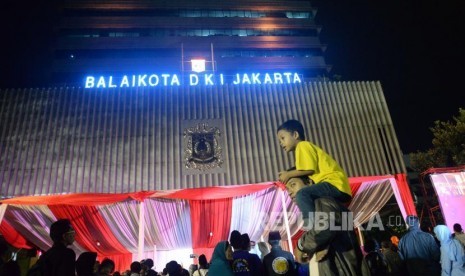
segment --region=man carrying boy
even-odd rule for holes
[[[344,222],[345,218],[341,214],[348,211],[345,207],[340,205],[334,198],[323,196],[314,200],[314,207],[316,212],[329,213],[336,214],[329,217],[328,225],[334,225],[339,229],[333,230],[328,227],[315,227],[306,231],[298,241],[297,248],[293,251],[297,262],[301,262],[305,256],[311,259],[310,264],[310,275],[339,275],[350,276],[369,275],[369,270],[365,263],[353,229],[345,229],[342,225],[348,225],[348,223]],[[308,177],[302,176],[289,179],[286,185],[286,190],[295,203],[296,196],[303,190],[309,187],[308,181]]]
[[[309,178],[314,184],[307,186],[294,195],[297,204],[302,214],[306,227],[312,227],[314,220],[313,214],[315,210],[314,200],[321,197],[331,197],[341,203],[345,203],[351,201],[351,192],[347,175],[334,159],[326,152],[317,146],[305,140],[304,128],[300,122],[296,120],[289,120],[278,127],[277,135],[281,147],[287,152],[295,152],[295,169],[288,171],[281,171],[279,174],[279,180],[286,184],[292,178],[304,176]]]

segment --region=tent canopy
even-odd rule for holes
[[[279,183],[268,183],[163,191],[140,192],[119,194],[75,194],[19,197],[2,200],[0,207],[0,230],[10,244],[19,248],[27,248],[33,245],[45,251],[53,244],[48,234],[50,226],[57,219],[70,218],[76,230],[76,242],[72,247],[78,256],[83,251],[96,251],[100,259],[107,257],[114,260],[119,271],[128,269],[132,261],[151,257],[159,268],[172,259],[179,260],[185,264],[193,261],[188,258],[190,253],[210,255],[213,248],[219,241],[227,239],[232,230],[248,233],[252,240],[262,240],[267,236],[269,231],[279,230],[284,239],[288,239],[297,233],[302,225],[298,223],[299,210],[287,195],[281,191]],[[349,208],[353,211],[355,220],[361,224],[368,221],[394,194],[404,217],[409,214],[416,214],[409,188],[404,174],[392,175],[350,178],[353,199]],[[290,227],[286,232],[283,219],[284,205]],[[279,199],[284,194],[284,203]]]

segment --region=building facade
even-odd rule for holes
[[[336,158],[351,177],[405,173],[404,163],[380,83],[374,82],[303,82],[290,84],[257,84],[191,85],[124,88],[61,88],[13,90],[2,91],[0,101],[0,142],[0,186],[3,197],[37,194],[76,193],[87,192],[114,193],[259,183],[277,180],[278,172],[293,166],[293,156],[284,153],[276,139],[276,129],[281,123],[292,118],[300,120],[305,127],[307,139],[319,145]]]
[[[170,73],[191,71],[191,59],[206,59],[206,71],[228,74],[240,71],[297,71],[309,79],[325,75],[330,69],[323,57],[325,46],[320,41],[318,36],[321,29],[315,22],[316,9],[311,6],[310,1],[276,1],[258,0],[192,1],[184,0],[162,1],[142,1],[138,0],[108,1],[70,0],[64,1],[59,10],[59,23],[55,28],[56,39],[53,49],[54,57],[53,78],[58,84],[79,85],[86,74],[121,74],[129,72],[140,74],[162,70]]]

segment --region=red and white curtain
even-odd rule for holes
[[[300,225],[298,220],[299,212],[296,206],[279,186],[272,182],[258,184],[165,191],[143,192],[123,194],[85,194],[34,196],[21,197],[2,200],[0,207],[0,231],[8,242],[18,248],[29,248],[35,246],[43,250],[50,248],[52,244],[49,234],[50,225],[58,219],[67,218],[71,220],[76,232],[76,241],[72,247],[77,255],[85,251],[97,251],[99,259],[108,258],[114,260],[119,271],[128,270],[132,261],[150,257],[154,260],[157,268],[161,270],[168,261],[176,260],[186,267],[194,261],[188,257],[191,253],[204,254],[209,258],[215,245],[220,241],[228,239],[232,230],[248,233],[251,239],[256,241],[267,240],[268,231],[279,230],[284,240],[299,233]],[[378,211],[393,194],[396,198],[403,215],[416,214],[404,174],[363,178],[350,178],[354,197],[350,207],[359,222],[364,223],[370,219],[370,214]]]

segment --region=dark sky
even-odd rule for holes
[[[341,75],[343,80],[377,80],[381,82],[402,151],[408,153],[431,148],[432,135],[429,128],[433,126],[435,120],[452,120],[452,116],[458,115],[459,107],[465,108],[465,89],[464,85],[465,75],[465,4],[451,1],[365,0],[334,1],[314,0],[313,5],[318,7],[317,22],[323,26],[320,39],[329,46],[326,53],[326,62],[333,65],[332,74]]]
[[[322,42],[328,46],[325,56],[328,64],[333,66],[331,74],[340,75],[344,81],[364,81],[379,80],[382,85],[398,137],[401,148],[404,153],[425,150],[431,146],[432,135],[429,129],[435,120],[449,120],[458,113],[459,107],[465,108],[465,89],[463,85],[465,78],[465,5],[458,1],[358,0],[343,1],[313,0],[312,5],[318,8],[317,23],[323,27],[320,37]],[[53,5],[52,1],[23,1],[3,0],[0,5],[0,23],[2,27],[0,87],[30,87],[41,86],[42,72],[41,67],[50,65],[48,47],[55,19],[50,11]]]

